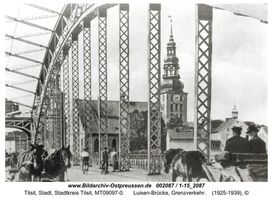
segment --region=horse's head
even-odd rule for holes
[[[61,156],[64,163],[65,167],[70,168],[71,166],[71,162],[70,164],[71,157],[72,155],[70,149],[70,147],[69,144],[67,148],[63,147],[61,150]]]
[[[177,148],[179,149],[171,149],[167,150],[164,154],[164,166],[165,170],[164,168],[165,173],[169,173],[169,170],[171,166],[171,164],[174,158],[178,153],[183,152],[183,149]]]
[[[43,162],[42,157],[43,155],[46,151],[43,149],[44,145],[38,145],[36,146],[32,146],[33,150],[32,149],[33,153],[33,163],[34,169],[36,169],[42,166]]]

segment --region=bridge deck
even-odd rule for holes
[[[94,166],[90,167],[87,175],[83,175],[81,170],[81,166],[72,166],[68,171],[68,176],[66,181],[73,182],[78,182],[76,181],[83,182],[135,182],[143,182],[141,181],[148,182],[161,182],[171,181],[171,176],[170,174],[166,174],[163,172],[159,175],[147,175],[147,170],[135,168],[130,168],[130,171],[126,172],[112,172],[112,168],[113,167],[109,166],[109,174],[103,175],[102,175],[100,170],[97,165],[92,165]]]
[[[126,172],[112,172],[112,167],[109,167],[109,173],[105,175],[102,175],[98,165],[92,165],[94,166],[90,167],[87,175],[84,175],[81,170],[81,166],[73,166],[69,169],[67,174],[65,177],[65,181],[68,182],[167,182],[171,181],[171,176],[170,174],[166,174],[163,172],[159,175],[147,175],[147,170],[135,168],[130,168],[130,171]],[[9,179],[11,174],[9,174],[10,169],[6,167],[5,173],[6,181],[10,181]],[[15,181],[17,180],[12,180]]]

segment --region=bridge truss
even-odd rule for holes
[[[92,86],[91,73],[91,21],[98,18],[98,39],[99,87],[98,110],[99,140],[99,155],[104,147],[108,147],[107,80],[107,10],[117,5],[115,4],[66,4],[61,12],[53,12],[58,15],[58,19],[54,29],[52,30],[30,22],[13,18],[13,20],[51,32],[51,36],[48,46],[46,46],[20,38],[10,37],[45,49],[44,62],[32,61],[42,65],[36,88],[32,115],[34,127],[35,139],[40,138],[48,145],[47,148],[71,145],[74,157],[74,165],[78,165],[80,160],[80,152],[85,146],[89,147],[90,153],[92,153],[92,127],[93,117],[91,101],[91,90]],[[148,61],[149,71],[149,108],[149,118],[148,122],[149,132],[149,154],[151,161],[148,166],[149,174],[158,174],[160,171],[159,155],[161,154],[160,149],[160,127],[160,100],[159,96],[160,82],[160,4],[151,4],[149,11],[149,29],[148,44],[150,47],[150,56]],[[119,131],[120,171],[129,171],[129,165],[129,79],[129,4],[119,4],[119,55],[120,76]],[[80,144],[79,115],[79,56],[83,54],[84,86],[84,110],[85,144]],[[83,34],[83,48],[79,49],[79,34]],[[36,5],[31,5],[38,9],[53,11]],[[7,52],[10,56],[11,52]],[[22,57],[21,55],[13,55]],[[26,57],[23,58],[30,60]]]
[[[104,147],[108,147],[107,81],[107,11],[117,4],[66,4],[60,13],[39,6],[31,5],[37,8],[46,10],[58,15],[58,20],[53,30],[26,21],[10,17],[8,19],[41,29],[51,33],[51,37],[47,46],[26,40],[25,37],[16,37],[7,35],[8,38],[18,40],[45,49],[45,54],[42,62],[23,56],[19,53],[6,52],[7,55],[30,61],[42,66],[38,77],[6,68],[8,71],[23,75],[38,80],[35,92],[12,86],[11,87],[35,94],[32,113],[33,127],[28,129],[29,122],[11,122],[6,120],[6,126],[19,126],[34,132],[33,140],[39,138],[48,144],[48,148],[52,147],[56,148],[71,145],[74,156],[74,165],[78,165],[80,161],[80,151],[87,145],[92,155],[92,126],[94,115],[92,111],[91,98],[92,84],[91,75],[91,27],[91,21],[98,18],[98,54],[99,86],[98,109],[99,143],[99,156]],[[196,148],[200,151],[209,159],[210,140],[211,80],[212,32],[213,6],[198,4],[196,8],[196,37],[195,86],[194,131]],[[148,69],[148,138],[148,174],[159,174],[161,170],[160,151],[161,143],[160,90],[161,28],[161,4],[150,4],[148,12],[149,20],[148,25],[148,43],[149,53],[147,65]],[[119,113],[119,171],[129,171],[129,169],[129,92],[129,4],[119,4],[119,76],[120,90]],[[84,87],[84,111],[85,143],[80,145],[79,86],[79,55],[83,55]],[[83,38],[83,48],[79,49],[79,36],[82,32]]]

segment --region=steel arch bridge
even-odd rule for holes
[[[108,147],[107,100],[107,11],[115,6],[119,6],[119,43],[120,91],[119,115],[120,123],[120,134],[119,151],[120,171],[129,171],[129,4],[67,4],[60,13],[52,33],[44,55],[43,62],[36,62],[42,65],[39,76],[34,99],[32,116],[34,128],[32,136],[33,143],[38,136],[47,144],[56,148],[66,145],[72,144],[73,148],[74,160],[75,165],[79,164],[80,156],[79,109],[78,105],[79,93],[79,51],[83,51],[84,81],[84,94],[85,106],[84,121],[86,128],[86,136],[91,134],[92,111],[91,108],[91,50],[90,21],[98,19],[98,37],[99,51],[98,55],[99,67],[99,101],[98,114],[99,136],[99,146],[100,152],[104,147]],[[148,37],[149,53],[149,60],[148,62],[149,70],[148,135],[148,157],[150,161],[148,164],[149,174],[160,174],[160,105],[160,37],[160,20],[161,4],[150,4],[149,9],[149,33]],[[35,62],[35,60],[18,55],[6,52],[7,55],[14,56]],[[82,31],[83,48],[79,50],[79,35]],[[24,21],[10,17],[8,19],[24,23]],[[35,24],[35,27],[48,30]],[[38,6],[31,5],[41,9],[45,9]],[[14,39],[19,39],[12,36],[9,36]],[[31,45],[39,45],[32,42]],[[33,26],[34,24],[26,23]]]
[[[91,108],[91,58],[91,27],[90,22],[98,19],[98,46],[99,90],[98,122],[99,128],[99,151],[108,146],[107,89],[107,25],[108,10],[114,7],[119,6],[119,72],[120,88],[119,111],[119,153],[120,171],[129,171],[129,165],[129,40],[129,4],[93,4],[67,4],[58,15],[58,19],[53,30],[46,29],[40,26],[28,23],[28,24],[51,32],[51,36],[47,46],[39,46],[45,49],[45,54],[41,62],[8,52],[5,54],[28,60],[42,65],[39,75],[34,99],[32,116],[33,122],[33,134],[31,134],[33,143],[39,137],[50,145],[56,148],[66,145],[73,144],[74,164],[78,166],[80,159],[80,141],[79,108],[78,104],[79,94],[79,51],[83,52],[84,90],[85,109],[84,116],[84,121],[86,129],[85,136],[92,135],[91,126],[93,116]],[[195,120],[194,127],[196,147],[209,158],[210,134],[211,80],[212,34],[212,6],[198,4],[196,12],[196,24],[195,101]],[[148,71],[149,87],[148,114],[148,174],[159,174],[161,169],[160,156],[161,137],[160,102],[160,81],[161,9],[161,4],[150,4],[148,12],[149,19],[148,34]],[[83,48],[79,50],[79,36],[82,32],[82,40]],[[8,19],[24,23],[24,21],[13,18]],[[35,47],[40,45],[32,42]],[[46,9],[37,6],[40,9]]]

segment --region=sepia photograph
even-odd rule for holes
[[[190,186],[181,183],[201,182],[268,182],[268,154],[270,146],[268,136],[269,123],[268,114],[268,47],[268,4],[262,3],[248,4],[236,3],[226,4],[196,3],[179,4],[166,1],[157,3],[142,2],[118,3],[109,3],[101,1],[87,1],[83,3],[71,3],[38,1],[34,3],[7,4],[5,8],[3,38],[5,77],[3,82],[5,89],[5,134],[3,152],[5,148],[5,182],[83,182],[87,183],[102,182],[180,182],[182,187]]]

